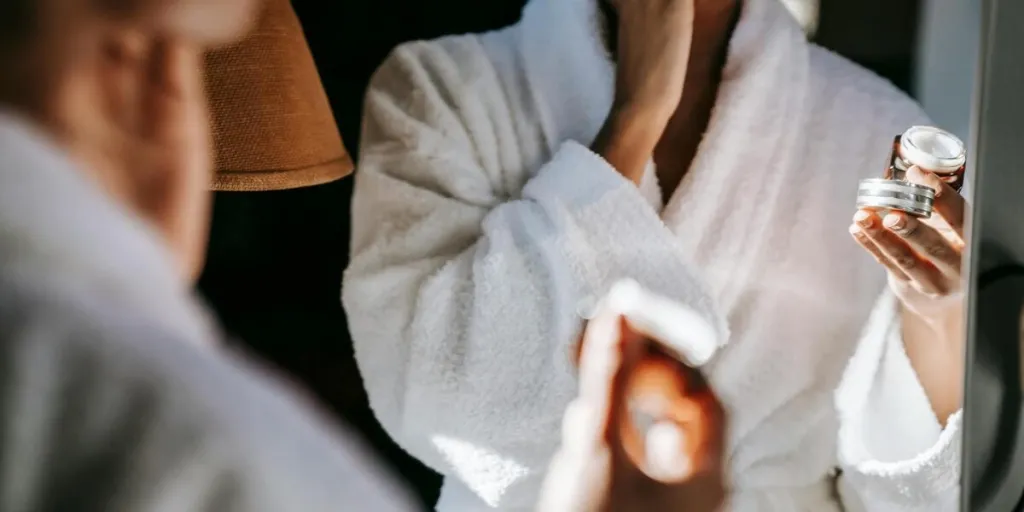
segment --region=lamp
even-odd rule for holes
[[[212,119],[212,127],[216,158],[216,172],[212,186],[216,191],[264,191],[290,189],[326,183],[345,176],[352,171],[353,164],[344,146],[302,28],[289,0],[269,0],[264,3],[257,27],[240,43],[210,52],[207,56],[205,78]]]

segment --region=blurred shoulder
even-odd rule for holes
[[[181,491],[172,508],[184,510],[329,510],[341,500],[376,504],[381,497],[356,487],[386,489],[381,495],[401,496],[360,448],[346,439],[270,375],[251,364],[184,337],[130,304],[97,297],[94,289],[71,282],[0,272],[0,417],[18,418],[20,428],[0,441],[3,466],[48,465],[32,453],[12,449],[19,445],[45,445],[61,451],[61,475],[73,474],[90,482],[89,496],[115,504],[118,509],[149,510],[143,503],[118,501],[158,499],[155,489],[174,488]],[[25,492],[53,493],[58,482],[47,476],[50,467],[33,474]]]

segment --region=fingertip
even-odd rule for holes
[[[853,223],[864,229],[871,229],[875,225],[877,214],[872,211],[864,209],[860,209],[853,215]]]
[[[906,176],[908,181],[912,183],[929,187],[935,191],[937,196],[941,193],[943,188],[948,185],[935,174],[932,172],[915,165],[907,170]]]
[[[643,290],[640,284],[632,279],[624,279],[615,283],[610,290],[607,297],[607,305],[610,310],[621,315],[625,315],[632,311],[640,300],[643,294]]]
[[[908,217],[903,212],[893,212],[887,213],[883,220],[883,224],[886,228],[897,232],[905,229],[908,224]]]
[[[694,471],[693,462],[688,452],[686,434],[682,425],[669,421],[660,421],[649,428],[646,433],[645,440],[646,473],[652,478],[665,483],[681,482],[689,478]]]
[[[927,184],[931,179],[936,177],[933,173],[917,165],[912,165],[907,171],[906,176],[911,181],[920,184]]]

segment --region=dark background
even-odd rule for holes
[[[418,490],[426,507],[434,505],[441,479],[409,457],[389,440],[371,414],[355,364],[340,298],[341,274],[348,258],[350,178],[329,184],[290,191],[258,193],[217,193],[208,265],[199,286],[229,331],[254,351],[306,386],[332,413],[361,433],[394,469]],[[502,27],[517,21],[525,0],[393,0],[355,1],[293,0],[304,27],[346,146],[358,159],[359,119],[363,93],[372,72],[398,42]],[[878,72],[906,90],[910,90],[918,0],[824,0],[816,41]]]

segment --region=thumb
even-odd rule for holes
[[[576,399],[567,409],[563,419],[563,442],[552,459],[542,487],[537,509],[540,512],[579,512],[599,510],[610,488],[612,473],[612,458],[608,445],[588,437],[583,433],[600,427],[596,411],[585,402]]]

